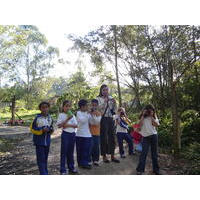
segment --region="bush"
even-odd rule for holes
[[[182,123],[182,144],[183,146],[187,146],[192,143],[196,142],[200,143],[200,118],[198,112],[194,110],[188,110],[184,112],[181,117]]]
[[[183,154],[186,159],[191,160],[195,162],[200,162],[200,143],[195,142],[191,144],[185,149],[185,150]]]
[[[172,129],[172,120],[170,115],[166,115],[164,119],[163,117],[160,121],[160,126],[158,128],[158,133],[159,139],[158,141],[159,147],[163,148],[164,147],[171,147],[172,145],[173,134]]]
[[[184,158],[185,158],[191,162],[189,167],[188,167],[184,170],[183,174],[187,174],[198,175],[200,174],[200,143],[195,142],[189,145],[189,146],[185,148],[182,154]]]

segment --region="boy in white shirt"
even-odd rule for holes
[[[76,142],[77,158],[78,166],[86,169],[90,169],[92,168],[90,164],[89,165],[90,161],[91,152],[92,138],[91,133],[89,128],[89,124],[90,116],[88,112],[88,102],[85,100],[83,99],[78,102],[79,110],[77,113],[77,117],[78,127],[76,137]]]
[[[63,103],[62,109],[62,113],[59,114],[57,121],[57,126],[60,128],[62,128],[61,143],[61,147],[60,166],[60,173],[63,175],[68,174],[65,166],[66,160],[67,158],[67,163],[69,171],[69,173],[73,174],[77,174],[78,173],[74,166],[74,154],[75,138],[77,125],[77,121],[75,117],[70,110],[71,108],[71,102],[67,100],[66,99]]]

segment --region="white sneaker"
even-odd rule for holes
[[[68,173],[64,172],[65,173],[60,173],[60,175],[68,175]]]
[[[98,161],[94,161],[93,163],[94,165],[99,166],[99,162]]]

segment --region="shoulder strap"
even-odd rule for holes
[[[105,110],[102,116],[103,118],[109,106],[107,101],[107,105]]]

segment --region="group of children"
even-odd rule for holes
[[[100,149],[100,125],[102,113],[98,109],[98,99],[92,99],[90,106],[87,100],[82,99],[78,103],[79,110],[77,111],[76,116],[71,112],[71,102],[67,100],[63,102],[62,110],[58,117],[56,124],[57,127],[62,129],[61,140],[60,167],[60,174],[64,175],[67,174],[77,174],[78,172],[74,163],[74,150],[76,145],[77,160],[78,166],[87,169],[92,169],[92,164],[97,166],[99,165]],[[119,108],[115,117],[117,138],[119,147],[119,151],[121,158],[126,158],[123,146],[124,139],[128,143],[129,151],[129,155],[133,155],[136,150],[142,152],[137,170],[140,173],[144,172],[144,168],[147,151],[148,141],[146,141],[145,146],[140,142],[144,139],[139,132],[140,126],[145,126],[145,132],[149,125],[146,121],[146,118],[142,115],[140,122],[134,125],[131,134],[129,132],[130,121],[127,116],[124,108]],[[51,139],[51,135],[53,132],[53,120],[48,112],[50,106],[48,102],[42,102],[39,106],[41,113],[37,115],[32,123],[30,128],[33,135],[33,141],[36,148],[36,154],[38,167],[41,174],[46,175],[48,174],[47,163],[49,150]],[[154,171],[158,171],[157,161],[154,154],[153,160],[155,167]],[[142,147],[145,148],[145,152],[142,151]],[[152,138],[156,143],[156,138]],[[67,162],[67,168],[65,167]]]

